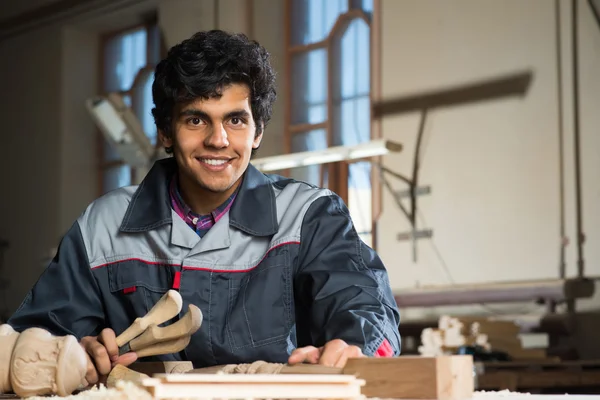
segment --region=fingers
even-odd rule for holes
[[[323,351],[319,360],[320,365],[328,366],[332,367],[336,365],[345,352],[349,346],[345,341],[336,339],[326,343],[324,347]],[[344,363],[345,366],[345,360]]]
[[[103,344],[98,341],[96,337],[83,337],[80,342],[83,347],[91,360],[91,361],[95,367],[96,375],[96,382],[97,380],[97,374],[106,375],[110,372],[111,368],[111,362],[107,351]]]
[[[290,356],[288,360],[288,364],[292,365],[300,363],[305,363],[318,364],[331,367],[343,368],[349,358],[354,358],[365,357],[360,348],[353,345],[348,345],[344,340],[336,339],[326,343],[324,347],[318,348],[312,346],[308,346],[295,349]]]
[[[298,348],[293,351],[288,360],[288,364],[292,365],[302,363],[309,363],[314,364],[318,363],[320,356],[321,349],[317,348],[313,346],[308,346],[304,347]]]
[[[346,364],[348,359],[355,358],[366,357],[362,352],[360,348],[356,346],[349,346],[344,349],[334,366],[338,368],[343,368]]]
[[[134,352],[129,352],[124,354],[117,358],[117,360],[113,365],[119,364],[124,366],[128,366],[137,360],[137,354]]]
[[[86,351],[87,363],[87,368],[85,376],[85,380],[87,381],[88,385],[93,385],[97,383],[98,381],[98,375],[96,369],[96,368],[90,357]],[[85,349],[83,345],[81,346]]]
[[[353,358],[364,357],[362,351],[359,347],[352,345],[348,345],[344,340],[336,339],[328,342],[321,348],[310,346],[299,348],[293,351],[288,360],[289,364],[305,363],[318,364],[325,366],[332,367],[343,368],[349,358]]]
[[[109,328],[105,328],[107,329],[103,329],[98,337],[98,341],[105,347],[109,358],[111,362],[116,362],[119,358],[119,349],[116,340],[116,336],[114,331]]]

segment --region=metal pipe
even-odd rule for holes
[[[412,235],[413,262],[417,262],[417,217],[417,201],[416,192],[419,180],[419,173],[421,161],[420,159],[421,155],[422,140],[424,133],[427,114],[427,109],[423,109],[421,113],[421,118],[415,147],[415,151],[413,163],[413,168],[412,183],[410,186],[410,194],[411,204],[410,219]]]
[[[572,26],[573,80],[573,96],[574,140],[575,186],[576,214],[576,225],[577,235],[576,239],[577,247],[577,277],[584,277],[584,262],[583,247],[584,235],[582,225],[582,208],[581,173],[580,146],[579,98],[579,70],[578,47],[578,8],[577,6],[578,0],[572,0]]]
[[[557,119],[559,142],[559,182],[560,232],[560,244],[559,267],[559,278],[565,278],[566,274],[565,248],[566,246],[565,221],[565,204],[564,181],[564,139],[563,116],[564,112],[563,107],[562,55],[561,36],[561,23],[560,0],[555,0],[556,34],[557,73],[557,98],[558,102]]]
[[[595,289],[595,281],[588,279],[562,279],[560,280],[546,280],[466,284],[446,286],[436,286],[413,289],[398,290],[394,293],[396,301],[399,307],[425,307],[451,305],[463,305],[487,303],[503,303],[524,302],[544,300],[550,300],[561,302],[573,299],[586,298],[593,296]]]

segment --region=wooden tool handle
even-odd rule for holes
[[[150,325],[146,331],[134,339],[130,343],[130,349],[136,352],[148,346],[156,343],[175,339],[184,336],[190,336],[196,332],[200,327],[202,322],[202,314],[199,308],[190,303],[187,313],[178,321],[166,327],[160,327],[156,325]]]
[[[152,324],[159,325],[177,315],[181,310],[183,302],[180,293],[174,290],[168,290],[144,317],[137,318],[132,325],[128,328],[116,338],[117,344],[120,347],[132,340],[143,332]]]
[[[186,348],[189,343],[191,339],[191,336],[183,336],[176,339],[161,342],[153,344],[147,347],[143,348],[136,352],[138,358],[146,357],[156,355],[169,354],[178,352]]]

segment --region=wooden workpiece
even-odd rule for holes
[[[474,389],[474,378],[473,361],[471,356],[457,356],[453,355],[433,357],[406,356],[391,358],[363,358],[349,359],[342,374],[351,374],[365,380],[366,384],[361,392],[368,397],[407,399],[423,399],[454,400],[467,399],[472,397]]]
[[[178,315],[182,308],[183,302],[180,294],[174,290],[168,290],[161,298],[151,309],[146,315],[135,319],[134,323],[116,338],[117,344],[120,348],[121,347],[143,333],[146,329],[152,325],[159,325]]]
[[[200,374],[263,375],[298,376],[302,375],[319,376],[351,375],[365,382],[360,388],[362,396],[384,398],[409,399],[462,400],[471,398],[474,391],[474,378],[473,361],[471,356],[452,356],[433,357],[405,356],[390,358],[357,358],[349,359],[344,369],[305,364],[290,366],[282,364],[272,364],[259,361],[251,364],[227,365],[190,370],[187,374]],[[142,363],[137,363],[129,367],[150,375],[155,374],[150,368],[144,368]],[[158,363],[153,363],[153,367],[159,370],[163,367]]]
[[[257,374],[159,374],[153,378],[145,379],[141,382],[150,392],[154,398],[191,398],[198,397],[211,399],[356,399],[361,398],[361,387],[365,382],[353,376],[345,375],[315,375],[311,374],[299,375]]]

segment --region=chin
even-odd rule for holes
[[[214,183],[208,184],[204,181],[198,180],[197,182],[199,186],[208,191],[215,193],[220,193],[225,192],[231,188],[233,184],[229,183],[225,184],[226,183]]]

